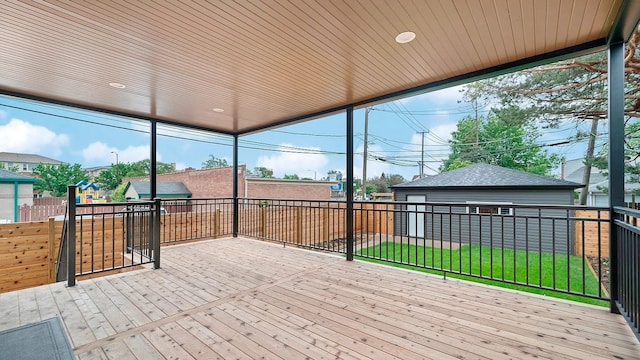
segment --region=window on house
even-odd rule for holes
[[[24,171],[28,171],[28,166],[27,164],[23,164],[22,169]]]
[[[509,216],[513,216],[513,208],[505,206],[512,203],[505,202],[488,204],[483,203],[481,204],[469,201],[468,200],[467,204],[471,204],[467,208],[467,213],[472,214],[483,214]],[[478,205],[471,205],[476,204]]]

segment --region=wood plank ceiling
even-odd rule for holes
[[[608,38],[624,0],[404,0],[400,1],[362,0],[267,0],[209,1],[198,0],[146,1],[103,0],[31,1],[0,1],[0,92],[20,94],[209,129],[227,133],[242,133],[298,117],[340,107],[495,66]],[[415,40],[406,44],[396,43],[395,36],[404,31],[416,32]],[[111,87],[110,82],[126,85],[123,89]]]

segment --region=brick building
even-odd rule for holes
[[[246,165],[239,165],[238,170],[238,196],[254,198],[299,199],[326,200],[331,199],[330,186],[337,183],[329,181],[270,179],[245,177],[246,171]],[[157,182],[182,182],[191,193],[193,198],[233,197],[233,167],[216,168],[197,170],[189,170],[166,174],[157,175]],[[124,178],[124,182],[140,180],[148,180],[148,177]]]

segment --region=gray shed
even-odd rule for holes
[[[467,167],[393,186],[396,201],[408,203],[399,205],[394,217],[395,235],[465,243],[479,243],[486,245],[520,249],[531,248],[546,251],[566,252],[572,249],[572,225],[568,219],[568,210],[553,208],[547,205],[572,205],[574,201],[574,191],[580,184],[486,164],[476,164]],[[533,207],[519,206],[515,204],[541,205]]]

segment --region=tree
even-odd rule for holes
[[[122,179],[128,174],[132,173],[132,168],[131,164],[125,163],[119,163],[114,165],[112,164],[111,168],[102,170],[99,174],[95,179],[95,182],[100,185],[101,188],[105,190],[114,190],[122,183]]]
[[[81,181],[86,179],[87,175],[80,164],[76,164],[70,165],[65,163],[58,165],[46,165],[41,163],[32,171],[40,178],[34,185],[34,190],[41,191],[50,191],[54,197],[64,196],[67,192],[67,186],[76,184]]]
[[[558,156],[550,154],[535,142],[539,136],[537,129],[527,119],[527,113],[513,107],[498,109],[492,109],[486,118],[481,116],[477,117],[468,116],[459,121],[450,141],[451,153],[441,167],[440,171],[448,171],[476,163],[485,163],[528,172],[541,175],[548,175],[553,168],[557,167],[560,160]]]
[[[247,171],[248,174],[251,175],[261,178],[274,178],[273,174],[273,170],[265,167],[254,167],[253,171]]]
[[[405,182],[405,178],[398,174],[394,174],[385,176],[383,172],[381,175],[367,180],[367,188],[369,188],[369,184],[375,185],[376,189],[372,192],[386,193],[390,192],[390,187],[401,183]]]
[[[607,80],[608,74],[606,53],[600,52],[571,60],[543,66],[482,81],[466,86],[465,99],[471,101],[497,101],[502,105],[518,107],[530,111],[533,119],[547,127],[554,128],[564,121],[573,123],[576,130],[569,142],[589,140],[585,154],[583,183],[588,184],[592,165],[607,167],[606,154],[601,153],[596,157],[594,153],[599,121],[607,118]],[[625,56],[625,130],[627,139],[636,137],[640,129],[632,124],[636,122],[640,114],[640,51],[638,47],[640,40],[640,30],[636,29],[630,40],[626,43]],[[640,148],[632,146],[628,140],[626,145],[629,162],[634,162],[640,155]],[[581,192],[580,204],[586,203],[586,191]]]
[[[284,179],[298,180],[300,179],[298,175],[297,174],[293,174],[291,175],[285,174],[283,178]]]
[[[96,177],[95,182],[101,186],[105,190],[114,190],[121,184],[124,178],[144,176],[148,176],[150,171],[150,160],[147,159],[132,163],[124,163],[112,164],[110,168],[104,170]],[[157,162],[156,170],[158,175],[159,174],[169,173],[174,171],[173,165],[161,162]]]
[[[113,191],[110,196],[112,202],[126,202],[125,191],[127,184],[119,184]]]
[[[218,158],[211,154],[210,154],[208,159],[204,162],[202,163],[202,167],[203,169],[216,168],[225,167],[229,166],[227,160],[222,158]]]

